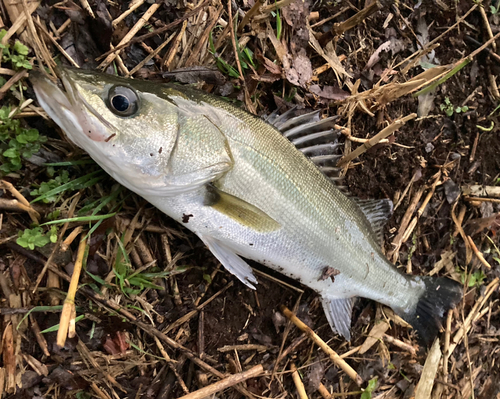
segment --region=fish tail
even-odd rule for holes
[[[462,286],[457,281],[442,277],[437,278],[436,277],[420,277],[425,284],[425,289],[419,298],[415,306],[409,311],[397,313],[415,329],[418,336],[421,341],[429,347],[442,327],[442,320],[445,313],[450,309],[454,308],[461,299],[463,294]]]

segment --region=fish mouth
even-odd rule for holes
[[[76,84],[74,80],[71,76],[71,70],[64,68],[56,68],[58,79],[57,83],[50,77],[40,71],[31,71],[30,77],[35,93],[40,104],[54,121],[61,127],[74,143],[81,147],[81,143],[82,138],[77,136],[82,135],[89,138],[93,141],[108,141],[116,135],[116,128],[105,119],[88,102],[79,92]]]
[[[71,110],[74,99],[68,96],[53,79],[40,71],[33,70],[30,74],[29,78],[33,86],[37,98],[53,108],[57,105]],[[59,70],[59,81],[62,82],[63,88],[70,87],[72,86],[62,70]]]

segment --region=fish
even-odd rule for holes
[[[443,315],[462,299],[462,285],[445,277],[416,276],[404,274],[387,259],[381,249],[383,226],[393,210],[390,200],[359,200],[343,193],[337,186],[331,173],[336,158],[330,152],[336,145],[332,139],[334,117],[321,119],[318,112],[289,119],[275,115],[268,121],[253,115],[222,98],[182,85],[128,79],[95,71],[61,68],[59,86],[41,72],[29,74],[39,104],[75,145],[83,149],[114,179],[196,234],[225,268],[249,288],[255,289],[257,280],[246,259],[255,261],[300,282],[318,293],[328,321],[333,331],[349,340],[354,299],[358,297],[367,298],[388,306],[411,325],[420,339],[429,344],[439,332]]]

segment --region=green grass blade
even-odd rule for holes
[[[67,190],[73,190],[85,188],[93,185],[104,178],[105,175],[102,172],[102,170],[98,170],[64,184],[49,191],[38,197],[34,199],[31,203],[34,203],[43,200],[43,199],[63,192]],[[101,176],[95,177],[97,174],[101,174]]]
[[[47,222],[41,225],[41,226],[48,225],[59,224],[69,222],[90,222],[103,220],[114,216],[118,213],[115,212],[114,213],[103,215],[86,216],[70,218],[63,219],[52,221]]]

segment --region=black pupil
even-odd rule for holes
[[[111,102],[114,108],[119,112],[123,112],[127,111],[130,106],[130,102],[127,97],[121,94],[117,94],[119,95],[115,95],[112,99]]]

